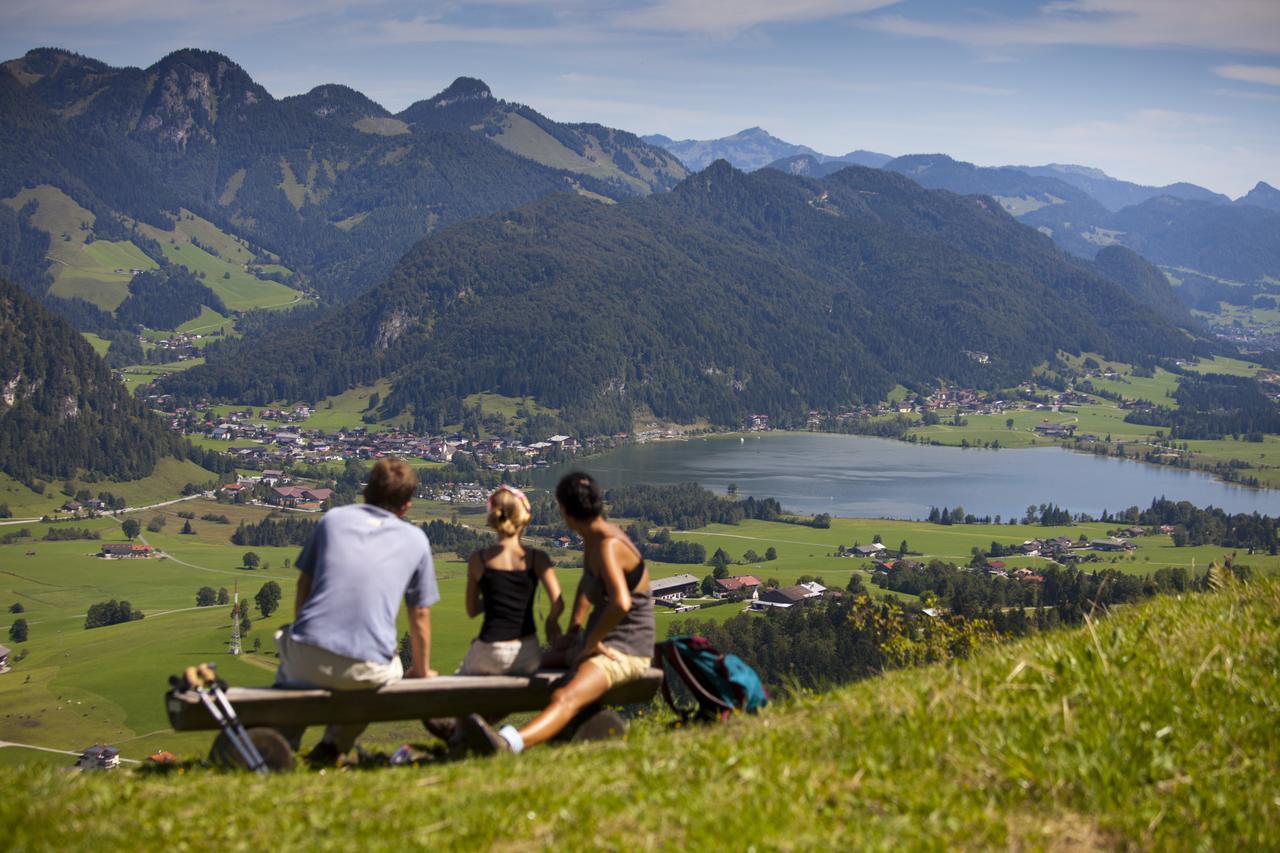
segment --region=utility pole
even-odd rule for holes
[[[238,595],[238,580],[235,587],[235,594],[232,615],[232,631],[229,650],[232,655],[241,655],[241,637],[240,630],[241,616]]]

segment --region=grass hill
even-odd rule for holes
[[[264,835],[285,845],[388,848],[411,842],[438,847],[720,847],[742,838],[766,847],[1030,848],[1184,847],[1192,840],[1210,847],[1268,848],[1280,829],[1274,798],[1280,743],[1274,736],[1280,644],[1280,586],[1267,580],[1217,593],[1165,598],[1119,611],[1083,627],[982,650],[963,663],[893,672],[838,691],[777,704],[756,718],[672,732],[659,719],[638,722],[625,742],[535,750],[522,756],[400,768],[262,778],[206,772],[66,776],[61,770],[30,765],[5,773],[0,819],[16,849],[59,845],[69,833],[88,834],[106,844],[164,846],[199,820],[199,843],[217,847]]]
[[[396,388],[383,403],[384,416],[410,412],[430,426],[448,415],[449,401],[483,389],[513,397],[532,396],[590,432],[628,430],[632,407],[647,406],[657,417],[735,424],[749,411],[801,423],[807,410],[881,398],[897,383],[932,383],[938,376],[986,387],[1007,387],[1060,349],[1126,353],[1140,360],[1190,351],[1188,339],[1117,285],[1056,249],[1051,242],[986,202],[927,190],[892,172],[851,167],[817,182],[765,169],[746,175],[721,161],[666,193],[606,207],[571,196],[555,196],[513,212],[466,223],[419,243],[384,284],[310,328],[263,346],[208,348],[209,362],[167,382],[179,394],[225,396],[246,402],[320,398],[391,375]],[[989,365],[963,356],[965,350],[990,353]]]
[[[435,97],[414,103],[394,117],[414,132],[445,131],[476,133],[519,155],[551,167],[589,176],[616,186],[623,191],[640,194],[669,189],[688,174],[681,162],[662,148],[652,145],[629,133],[593,124],[565,124],[554,122],[527,106],[496,99],[487,85],[478,79],[461,77]]]
[[[99,239],[126,240],[133,225],[169,231],[194,215],[277,256],[326,296],[346,296],[384,277],[402,253],[420,237],[450,223],[526,203],[547,193],[580,191],[617,199],[668,187],[685,174],[672,156],[627,134],[598,126],[557,124],[525,107],[489,99],[489,116],[478,133],[464,122],[446,120],[460,109],[433,98],[429,112],[436,122],[401,120],[353,89],[325,84],[302,96],[277,100],[225,55],[193,49],[175,51],[146,69],[116,67],[65,51],[41,48],[0,65],[0,198],[12,198],[35,183],[55,187],[96,216]],[[113,296],[124,298],[118,281]]]

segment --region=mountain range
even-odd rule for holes
[[[1197,187],[1190,192],[1196,199],[1158,193],[1139,203],[1112,212],[1086,189],[1069,182],[1061,175],[1030,174],[1015,167],[980,167],[939,154],[897,157],[882,168],[907,175],[921,185],[959,193],[990,195],[1019,220],[1048,234],[1064,249],[1085,257],[1093,257],[1101,247],[1114,244],[1127,246],[1160,266],[1192,270],[1213,277],[1248,283],[1280,277],[1280,211],[1249,203],[1232,203]],[[1252,195],[1266,201],[1268,187],[1263,183]]]
[[[669,188],[687,174],[675,157],[627,133],[595,125],[557,123],[524,106],[496,99],[481,81],[461,78],[443,92],[393,115],[368,98],[344,86],[324,85],[298,96],[275,99],[229,58],[209,51],[178,50],[145,69],[116,67],[65,51],[42,48],[0,65],[0,199],[9,199],[23,221],[0,221],[18,243],[33,214],[15,200],[24,188],[52,187],[95,216],[94,237],[126,242],[144,225],[169,233],[184,209],[286,261],[323,297],[341,299],[381,279],[415,240],[449,223],[519,205],[553,192],[579,192],[610,201]],[[30,279],[30,270],[9,268],[4,271]]]
[[[560,193],[511,211],[452,226],[419,241],[384,282],[305,329],[266,341],[215,345],[206,365],[170,377],[163,387],[182,397],[232,397],[248,402],[315,399],[388,375],[395,381],[380,410],[383,416],[409,414],[425,429],[453,422],[463,396],[478,390],[536,398],[584,433],[629,429],[632,411],[642,405],[661,417],[736,425],[746,412],[769,411],[779,422],[802,424],[806,411],[881,399],[897,381],[923,387],[943,378],[983,387],[1007,387],[1060,350],[1101,352],[1133,362],[1190,354],[1194,342],[1152,303],[1176,304],[1168,283],[1147,262],[1127,251],[1104,269],[1072,257],[986,199],[928,190],[892,171],[850,167],[819,181],[762,169],[748,175],[719,160],[669,191],[608,206]]]
[[[819,163],[835,162],[878,168],[893,158],[888,155],[858,149],[842,156],[833,156],[822,154],[806,146],[789,143],[773,136],[760,127],[752,127],[730,136],[712,140],[674,140],[662,135],[649,135],[641,137],[645,142],[663,148],[674,155],[691,170],[700,170],[722,158],[738,169],[749,171],[764,167],[780,159],[799,156],[809,156]]]
[[[721,139],[673,141],[663,135],[642,137],[669,150],[693,169],[718,156],[745,170],[766,167],[796,175],[822,178],[854,163],[904,173],[925,187],[992,196],[1013,215],[1046,233],[1068,251],[1091,259],[1103,245],[1119,244],[1133,248],[1161,266],[1193,270],[1211,277],[1251,283],[1280,276],[1280,192],[1262,182],[1237,201],[1186,181],[1157,187],[1115,179],[1098,169],[1076,165],[980,167],[940,154],[915,154],[893,158],[862,151],[836,158],[777,138],[757,127]]]

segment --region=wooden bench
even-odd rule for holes
[[[464,716],[471,713],[493,716],[540,710],[549,703],[553,692],[567,673],[563,671],[540,671],[529,677],[495,676],[442,676],[429,679],[407,679],[371,691],[333,691],[322,689],[265,688],[228,688],[227,696],[243,725],[274,769],[293,766],[292,751],[286,747],[275,727],[378,722]],[[613,687],[593,706],[583,710],[559,740],[593,740],[620,735],[627,727],[622,717],[604,706],[646,703],[655,696],[664,677],[660,669],[650,669],[642,679]],[[194,691],[170,691],[166,695],[166,708],[171,725],[177,731],[218,730],[219,726]],[[211,759],[220,764],[236,764],[228,739],[220,733],[211,752]]]

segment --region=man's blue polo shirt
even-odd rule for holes
[[[396,620],[401,599],[411,608],[428,608],[440,600],[429,541],[422,530],[384,509],[364,503],[334,508],[325,514],[297,560],[296,567],[312,577],[312,591],[291,628],[292,640],[357,660],[387,663],[397,654]]]

